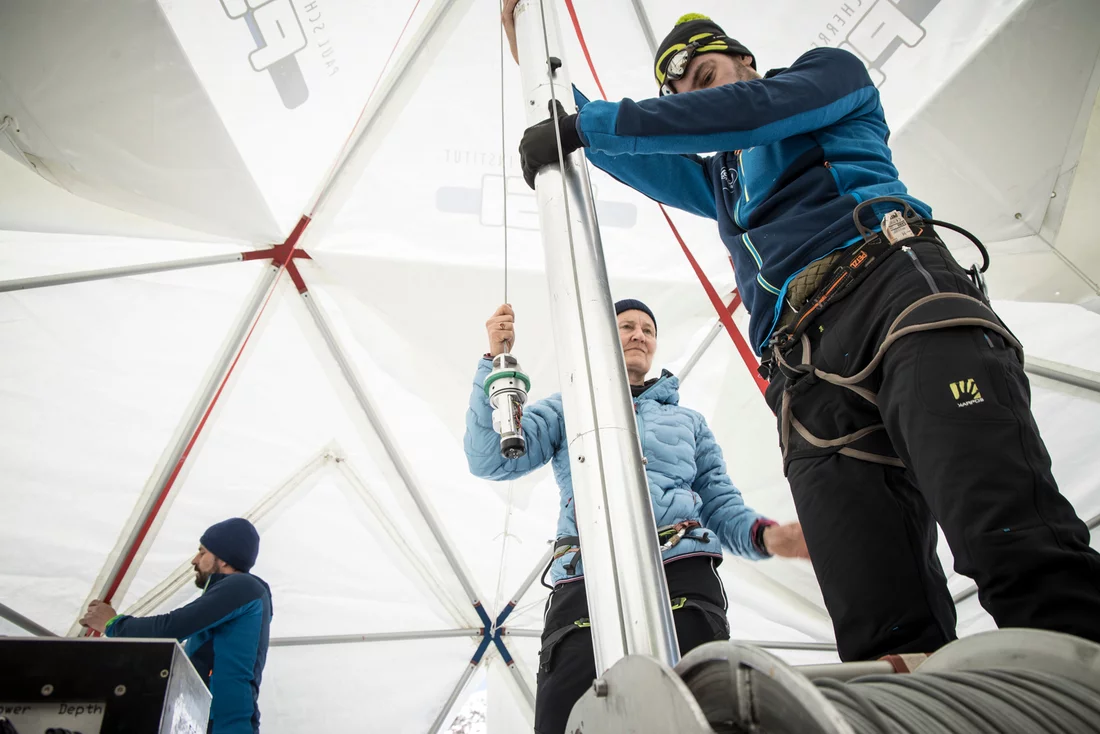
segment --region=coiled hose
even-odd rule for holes
[[[1100,694],[1076,682],[1047,673],[1035,671],[990,669],[979,671],[867,676],[844,683],[828,679],[818,679],[813,682],[845,718],[857,734],[1097,734],[1100,730]]]

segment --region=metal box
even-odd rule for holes
[[[174,640],[124,639],[0,638],[0,716],[8,719],[20,734],[41,734],[51,727],[83,734],[206,734],[212,697],[180,645]]]

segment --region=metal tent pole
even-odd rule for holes
[[[387,521],[387,513],[364,480],[346,458],[340,458],[337,463],[336,470],[347,485],[350,493],[358,499],[364,509],[374,517],[391,541],[401,561],[408,566],[403,570],[413,578],[418,578],[422,583],[422,588],[434,597],[459,625],[464,623],[463,614],[466,610],[462,600],[455,597],[427,562],[404,540],[402,530],[392,523]]]
[[[0,603],[0,618],[4,619],[26,631],[40,637],[55,637],[57,635],[47,628],[37,623],[4,604]]]
[[[751,645],[765,649],[777,650],[837,652],[837,646],[833,643],[801,642],[771,641],[743,640],[734,640],[734,642]]]
[[[518,604],[518,602],[544,571],[552,556],[554,551],[553,544],[549,544],[547,549],[536,565],[512,595],[509,602],[505,606],[497,620],[497,625],[501,625],[513,611]]]
[[[469,600],[477,610],[481,610],[480,598],[464,566],[461,562],[433,508],[412,471],[410,464],[392,437],[375,404],[352,365],[329,323],[327,317],[311,294],[292,262],[291,268],[302,299],[318,331],[380,444],[386,461],[390,464],[393,474],[401,483],[411,499]]]
[[[681,384],[685,381],[688,376],[697,364],[712,345],[718,335],[724,331],[724,326],[719,318],[715,320],[713,325],[700,344],[688,359],[683,368],[680,369],[677,375]]]
[[[655,524],[612,303],[584,154],[581,150],[571,154],[563,172],[557,164],[545,168],[537,177],[537,197],[550,295],[554,342],[556,348],[584,569],[598,675],[629,654],[648,655],[671,667],[679,657],[666,583],[655,533]],[[546,118],[552,97],[566,109],[575,109],[571,86],[561,62],[565,55],[553,2],[542,0],[520,0],[514,11],[527,122],[532,125]]]
[[[272,638],[269,643],[271,647],[286,647],[378,642],[421,640],[468,637],[474,638],[483,636],[483,631],[479,629],[467,628],[460,629],[375,633],[356,635],[338,635]]]
[[[313,224],[301,246],[306,249],[319,241],[358,182],[381,138],[376,132],[377,127],[390,123],[397,117],[444,44],[442,30],[453,30],[474,0],[437,0],[428,11],[392,65],[391,70],[372,93],[345,146],[318,190],[309,214]]]
[[[658,42],[655,35],[647,13],[644,6],[643,0],[631,0],[638,21],[650,52],[651,59],[656,53]]]
[[[193,401],[141,497],[125,533],[98,578],[92,598],[110,602],[125,591],[125,583],[145,542],[150,539],[160,510],[165,505],[190,453],[213,410],[261,317],[265,307],[275,290],[279,276],[286,267],[272,264],[262,272],[249,300],[229,334],[207,375],[206,381]]]
[[[484,654],[484,649],[479,647],[479,652],[467,667],[444,703],[435,719],[428,729],[428,734],[436,734],[444,724],[449,713],[458,697],[464,689],[472,676],[479,666],[481,661],[481,655]]]
[[[1100,373],[1057,362],[1047,360],[1028,355],[1025,360],[1024,368],[1027,373],[1100,393]]]
[[[752,645],[764,649],[811,651],[836,652],[837,648],[834,643],[747,640],[735,640],[730,642]],[[540,638],[543,630],[529,629],[507,628],[503,632],[504,636],[528,638]]]
[[[250,520],[262,532],[265,527],[266,518],[281,505],[300,492],[308,492],[319,477],[320,473],[330,462],[335,461],[338,448],[333,442],[322,448],[278,487],[263,497],[260,501],[240,517]],[[185,561],[159,584],[144,595],[123,612],[131,616],[145,616],[151,614],[180,590],[193,582],[195,572],[189,560]]]
[[[272,257],[273,250],[269,249],[256,252],[236,253],[142,264],[16,279],[0,282],[0,293],[60,285],[187,269],[203,267]]]

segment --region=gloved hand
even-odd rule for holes
[[[566,157],[579,148],[584,147],[576,126],[577,114],[566,114],[560,102],[552,100],[548,105],[551,117],[525,130],[519,146],[523,176],[529,187],[535,189],[535,176],[542,167],[559,161],[559,157],[554,124],[554,105],[557,105],[557,121],[561,139],[562,153]]]

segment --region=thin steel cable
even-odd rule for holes
[[[879,710],[862,694],[860,690],[839,681],[823,678],[815,681],[816,686],[826,691],[826,697],[835,703],[838,696],[844,697],[845,708],[853,712],[862,711],[865,715],[868,722],[883,732],[893,731]],[[873,728],[864,731],[876,731]],[[829,692],[835,694],[830,697]]]
[[[934,677],[922,675],[923,676],[883,676],[880,681],[884,685],[901,685],[898,681],[904,678],[905,682],[903,685],[912,691],[918,691],[924,694],[928,701],[940,705],[941,710],[950,709],[955,715],[956,723],[945,731],[961,734],[998,734],[998,730],[950,694],[950,685]]]
[[[1077,682],[1040,671],[994,670],[884,676],[868,676],[844,683],[827,679],[815,680],[815,684],[858,734],[1044,734],[1095,734],[1100,731],[1100,691],[1093,691]]]
[[[1100,729],[1100,697],[1075,681],[1062,681],[1060,685],[1053,689],[1049,688],[1049,680],[1054,676],[1038,671],[1015,671],[1015,679],[1017,685],[1028,690],[1041,692],[1045,690],[1050,690],[1049,695],[1080,721],[1086,727],[1085,731],[1094,732]],[[986,671],[986,675],[1004,679],[1004,671]]]
[[[504,256],[504,303],[508,303],[508,203],[505,128],[505,34],[503,26],[498,17],[497,21],[500,25],[500,76],[501,152],[502,190]],[[500,1],[501,16],[503,13],[503,0]]]

